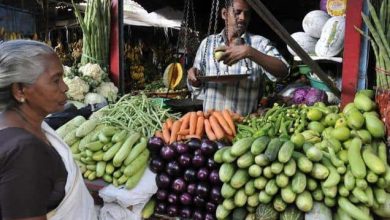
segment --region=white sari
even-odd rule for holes
[[[87,188],[83,180],[80,170],[78,166],[73,159],[72,154],[69,147],[55,132],[47,123],[43,122],[42,127],[45,133],[47,138],[51,144],[57,151],[61,157],[64,163],[66,169],[68,173],[67,179],[65,187],[65,196],[57,208],[53,210],[47,214],[47,218],[51,220],[97,220],[97,215],[94,206],[94,201]]]

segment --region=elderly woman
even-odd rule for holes
[[[47,219],[77,219],[84,220],[97,219],[92,198],[84,184],[79,170],[73,159],[68,147],[43,120],[48,114],[63,110],[67,98],[65,94],[68,88],[63,80],[63,67],[55,52],[45,44],[36,41],[24,40],[16,40],[0,43],[0,164],[0,219],[42,220]]]

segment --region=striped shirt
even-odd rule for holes
[[[204,111],[211,109],[220,110],[227,109],[245,115],[252,113],[257,109],[258,102],[262,94],[262,85],[264,73],[271,81],[276,81],[276,78],[261,67],[257,63],[253,62],[249,59],[244,59],[229,67],[221,62],[215,63],[213,56],[213,49],[219,46],[225,45],[224,35],[223,32],[215,35],[210,35],[208,38],[209,40],[207,52],[204,56],[207,38],[202,41],[195,58],[193,66],[198,69],[206,76],[237,74],[251,74],[249,78],[230,83],[212,82],[205,83],[202,87],[203,105]],[[269,40],[261,36],[248,33],[244,33],[242,37],[246,44],[269,56],[273,56],[283,61],[288,66],[287,62],[283,58],[275,47],[271,43]]]

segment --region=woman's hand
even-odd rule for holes
[[[193,67],[188,70],[188,74],[187,79],[188,77],[188,81],[192,86],[197,87],[198,87],[202,84],[201,83],[197,78],[197,77],[199,74],[199,70],[197,68]]]

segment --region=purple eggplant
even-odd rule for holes
[[[175,146],[176,151],[180,156],[180,154],[184,154],[189,153],[189,147],[186,143],[180,142],[178,142]]]
[[[170,185],[170,180],[169,176],[165,173],[161,173],[156,176],[156,183],[158,187],[158,188],[163,189],[165,189],[169,187]]]
[[[206,205],[206,211],[209,213],[214,213],[216,210],[217,206],[216,204],[211,202],[207,202]]]
[[[158,191],[156,193],[156,198],[160,201],[164,201],[166,200],[168,196],[168,192],[166,190],[162,189],[158,189]]]
[[[175,204],[179,202],[179,196],[177,194],[171,193],[168,195],[167,201],[171,204]]]
[[[179,210],[177,206],[175,205],[169,205],[167,209],[167,213],[169,216],[174,217],[178,216],[179,212]]]
[[[209,192],[209,188],[207,184],[202,182],[201,182],[197,184],[197,190],[196,188],[197,195],[198,195],[203,198],[206,198],[208,196]]]
[[[155,173],[159,173],[159,172],[163,171],[164,167],[165,167],[165,163],[164,162],[161,158],[157,157],[156,157],[152,158],[152,159],[150,163],[150,167],[149,165],[151,171]]]
[[[179,156],[178,160],[179,164],[183,167],[189,167],[191,164],[191,157],[190,155],[186,153],[187,154],[183,154]]]
[[[208,158],[207,161],[207,165],[206,166],[210,169],[214,169],[218,168],[218,166],[216,162],[215,162],[213,158]]]
[[[204,220],[215,220],[216,218],[215,219],[214,214],[210,213],[206,213],[204,216]]]
[[[200,149],[201,149],[203,155],[210,156],[212,156],[214,154],[218,147],[216,143],[212,141],[207,139],[203,139],[201,143]]]
[[[184,180],[188,182],[192,182],[192,181],[196,180],[196,170],[195,170],[191,168],[187,169],[184,173]]]
[[[190,150],[194,151],[200,148],[201,144],[201,140],[197,138],[190,138],[187,142],[187,144],[190,149]]]
[[[179,176],[181,174],[181,170],[179,165],[177,161],[173,161],[169,162],[166,166],[166,172],[171,176]]]
[[[217,185],[222,183],[221,182],[219,178],[219,171],[216,169],[215,169],[211,171],[208,178],[210,183],[213,185]]]
[[[198,180],[202,181],[206,181],[209,175],[209,170],[208,172],[207,168],[200,168],[197,173],[197,176]]]
[[[210,200],[216,203],[218,203],[222,201],[221,191],[221,187],[217,186],[215,186],[211,189],[210,196]]]
[[[230,144],[225,142],[221,140],[219,140],[215,141],[215,142],[217,146],[217,149],[219,149],[226,146],[230,146]]]
[[[176,157],[176,153],[175,149],[171,146],[170,145],[166,145],[162,147],[160,151],[160,155],[164,160],[169,161],[175,158]]]
[[[201,149],[198,149],[194,151],[193,155],[202,155],[202,153]]]
[[[193,213],[193,220],[205,220],[204,217],[204,215],[202,211],[200,210],[194,210]]]
[[[152,152],[159,152],[164,145],[164,143],[163,139],[159,137],[154,136],[152,137],[148,140],[148,144],[147,145],[148,149]]]
[[[193,166],[199,168],[204,166],[205,162],[205,157],[201,155],[194,155],[192,159],[192,162]]]
[[[188,219],[191,218],[192,212],[191,208],[186,206],[185,206],[181,208],[180,213],[180,217],[184,219]]]
[[[186,189],[186,184],[184,180],[185,179],[179,178],[177,179],[176,179],[173,181],[172,188],[175,192],[180,193],[185,191]]]
[[[196,193],[196,184],[195,183],[191,183],[187,185],[187,192],[192,195],[195,195]]]
[[[194,202],[195,206],[200,207],[204,207],[205,203],[206,202],[204,198],[203,198],[198,195],[196,195],[193,200],[193,204]]]
[[[183,193],[182,195],[181,193],[180,200],[181,204],[185,205],[189,205],[192,204],[192,196],[188,193]]]
[[[161,203],[157,203],[156,206],[155,211],[156,209],[156,213],[163,214],[165,214],[167,210],[167,207],[166,203],[162,202]]]

